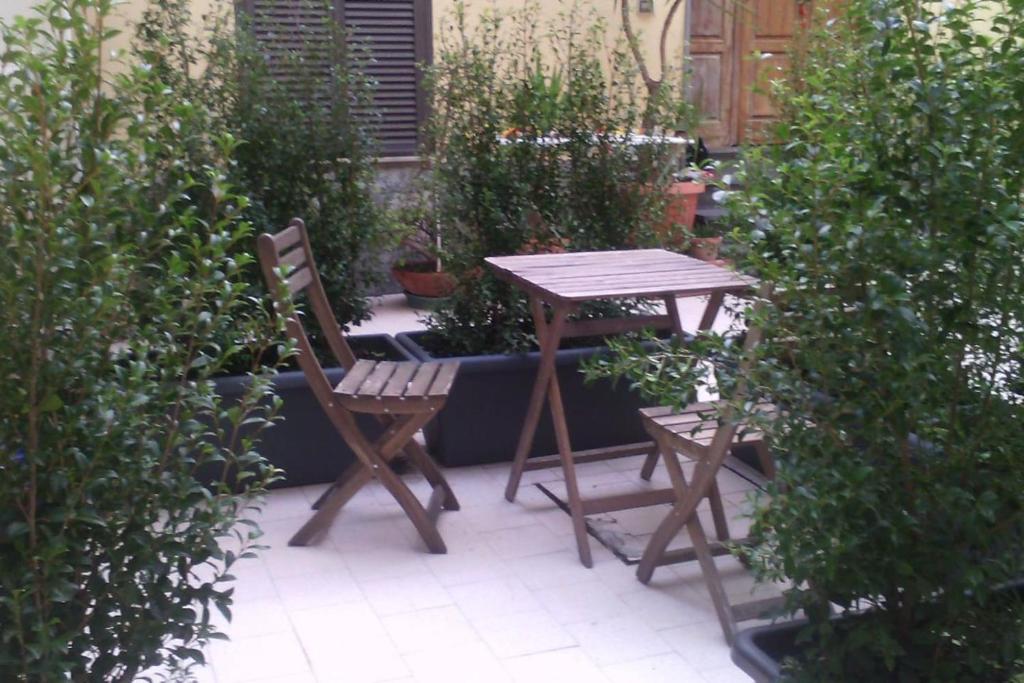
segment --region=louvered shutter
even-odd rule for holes
[[[325,90],[330,83],[330,66],[332,57],[330,20],[339,21],[340,17],[327,3],[316,0],[247,0],[244,6],[252,33],[265,57],[270,72],[275,79],[287,85],[296,81],[300,71],[311,71],[316,76],[323,79]]]
[[[373,105],[380,118],[379,140],[386,157],[416,154],[419,128],[424,118],[426,105],[420,82],[421,75],[417,63],[430,61],[432,49],[431,42],[432,30],[429,0],[336,0],[342,3],[343,21],[360,51],[364,51],[368,59],[365,70],[376,83]]]
[[[384,156],[416,155],[420,127],[425,117],[426,101],[421,86],[421,74],[417,64],[429,62],[432,54],[432,25],[430,0],[334,0],[333,8],[313,0],[245,0],[243,8],[249,14],[253,34],[265,52],[273,75],[284,82],[294,77],[295,63],[288,58],[289,53],[304,48],[308,57],[303,67],[323,71],[325,82],[329,79],[329,61],[331,53],[329,21],[331,17],[346,28],[355,44],[353,53],[364,59],[363,69],[375,83],[373,105],[377,118],[378,141]],[[322,52],[316,48],[319,42],[325,46]]]

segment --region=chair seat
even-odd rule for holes
[[[404,362],[358,360],[334,390],[334,396],[340,403],[353,412],[404,414],[439,410],[446,400],[457,373],[458,363],[402,361]]]
[[[703,402],[690,404],[680,410],[668,407],[652,407],[639,410],[646,430],[657,442],[664,438],[668,438],[687,455],[694,458],[701,458],[705,456],[719,426],[715,413],[716,402]],[[732,443],[758,444],[764,440],[761,432],[740,422]],[[775,412],[774,404],[765,402],[757,405],[755,410],[765,413]]]

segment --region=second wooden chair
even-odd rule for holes
[[[304,222],[296,217],[281,233],[261,235],[257,241],[261,265],[279,315],[285,315],[287,334],[297,347],[297,361],[319,403],[341,437],[356,455],[357,461],[347,468],[315,506],[313,517],[290,539],[290,545],[306,545],[324,533],[343,505],[371,480],[376,478],[401,506],[432,553],[446,553],[446,546],[435,524],[441,509],[458,510],[458,501],[437,465],[413,437],[444,405],[458,368],[457,363],[434,363],[374,361],[357,359],[346,341],[329,304],[316,268]],[[334,359],[347,371],[339,385],[331,386],[316,355],[294,305],[296,297],[304,292]],[[397,453],[403,452],[433,487],[429,502],[425,507],[388,464]],[[372,443],[363,432],[355,417],[360,413],[375,415],[384,424],[385,432]]]

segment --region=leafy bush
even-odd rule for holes
[[[314,27],[328,35],[326,46],[301,34],[287,51],[259,46],[250,28],[258,18],[262,31],[274,26],[272,16],[234,18],[234,3],[215,4],[200,37],[195,35],[189,0],[152,0],[137,30],[136,51],[161,71],[186,97],[204,111],[209,129],[229,134],[240,141],[233,158],[231,181],[252,199],[244,214],[258,232],[276,232],[296,215],[305,219],[321,277],[339,322],[344,326],[370,318],[366,292],[380,280],[379,253],[394,242],[386,212],[375,203],[372,193],[376,177],[373,131],[377,121],[367,107],[373,87],[359,64],[366,57],[351,48],[344,28],[329,18],[333,13],[325,10],[323,25]],[[209,134],[190,148],[192,165],[205,163],[210,153]],[[307,15],[314,16],[330,6],[321,0],[308,0]],[[291,33],[292,27],[280,26],[279,33]],[[253,244],[245,244],[245,251],[254,252]],[[253,283],[262,290],[261,280]]]
[[[650,243],[660,214],[663,188],[676,168],[679,151],[662,142],[639,146],[625,144],[624,134],[638,131],[646,113],[670,132],[687,126],[690,110],[679,96],[681,82],[666,82],[657,101],[650,101],[624,43],[611,46],[604,22],[575,5],[543,34],[537,25],[535,4],[511,13],[485,13],[476,27],[470,29],[462,4],[442,30],[426,81],[432,104],[426,155],[430,157],[434,215],[442,227],[445,265],[461,282],[450,304],[432,317],[431,327],[444,341],[446,351],[457,353],[506,352],[525,349],[533,343],[530,318],[521,293],[496,280],[483,269],[483,257],[552,250],[624,249]]]
[[[748,378],[755,397],[765,397],[786,409],[764,426],[780,463],[769,503],[756,514],[753,534],[762,541],[748,556],[761,579],[789,579],[788,610],[808,616],[803,656],[789,664],[789,680],[814,681],[1008,681],[1021,670],[1022,604],[993,592],[998,585],[1021,576],[1024,529],[1024,422],[1021,374],[1024,312],[1022,177],[1024,153],[1024,4],[1017,2],[918,3],[911,0],[852,0],[840,15],[815,27],[777,94],[783,115],[773,134],[781,144],[748,151],[743,192],[733,203],[738,238],[749,248],[746,266],[775,286],[773,301],[755,321],[770,333]],[[681,350],[657,356],[683,380],[646,382],[654,394],[681,396],[692,388],[693,358]],[[618,364],[640,382],[654,373],[633,355]],[[868,613],[838,625],[828,617],[830,604],[848,615],[866,607]],[[731,386],[738,379],[726,362],[720,372]],[[709,343],[727,360],[732,348]]]
[[[276,402],[269,388],[269,372],[253,364],[251,385],[237,404],[223,404],[209,378],[241,352],[256,360],[276,332],[261,302],[247,297],[246,271],[253,265],[240,247],[251,239],[251,227],[239,217],[247,204],[228,184],[226,163],[236,147],[230,136],[213,139],[217,152],[197,177],[179,162],[204,123],[200,112],[146,63],[125,63],[120,76],[108,75],[111,1],[105,0],[47,0],[34,15],[0,27],[0,215],[5,243],[0,255],[2,414],[0,425],[0,650],[0,679],[7,681],[128,681],[149,668],[180,669],[203,659],[199,648],[215,634],[210,608],[227,612],[231,602],[230,569],[240,555],[249,555],[256,535],[249,514],[256,497],[274,474],[254,449],[259,430],[273,418]]]

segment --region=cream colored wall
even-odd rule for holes
[[[35,4],[35,0],[0,0],[0,21],[8,22],[16,16],[20,15],[29,16],[31,7]]]
[[[109,46],[112,51],[122,51],[130,45],[135,24],[140,21],[149,0],[124,0],[115,8],[112,19],[112,27],[122,32],[110,41]],[[230,12],[232,7],[231,0],[191,0],[194,24],[197,35],[201,32],[204,16],[214,11],[219,13]],[[38,4],[39,0],[0,0],[0,21],[8,22],[18,15],[30,16],[33,5]],[[117,60],[111,60],[110,64],[114,64]]]
[[[658,63],[658,46],[662,25],[671,0],[654,0],[654,12],[650,14],[637,13],[636,0],[631,0],[633,25],[640,35],[640,40],[652,70],[656,70]],[[670,38],[667,42],[667,53],[671,62],[677,66],[681,63],[684,31],[683,14],[681,9],[674,18]],[[620,30],[619,6],[617,0],[580,0],[584,7],[592,7],[608,18],[610,27],[616,31]],[[118,26],[123,27],[139,20],[148,0],[126,0],[117,8]],[[0,0],[0,20],[8,20],[19,14],[27,14],[37,0]],[[568,8],[570,2],[557,0],[541,0],[535,4],[540,8],[541,25],[554,21],[560,13]],[[515,9],[523,6],[523,0],[469,0],[468,5],[469,13],[478,12],[487,7],[503,9]],[[192,0],[194,19],[198,27],[202,16],[215,9],[220,11],[228,7],[230,0]],[[450,16],[457,0],[433,0],[432,6],[435,34],[445,18]],[[130,32],[126,31],[111,44],[116,48],[125,47],[130,40]]]
[[[659,43],[663,25],[673,0],[653,0],[654,11],[650,13],[638,13],[637,0],[630,0],[631,23],[638,37],[652,76],[656,78],[660,77]],[[574,0],[465,0],[467,18],[470,22],[483,11],[490,9],[506,11],[519,9],[528,4],[539,8],[540,27],[557,22],[560,13],[567,12]],[[680,7],[673,19],[666,45],[666,59],[670,68],[681,68],[684,43],[684,7]],[[613,39],[621,34],[620,0],[579,0],[579,5],[584,11],[591,10],[607,19],[609,28],[609,38]],[[450,20],[458,0],[432,0],[434,35],[437,36],[445,22]]]

